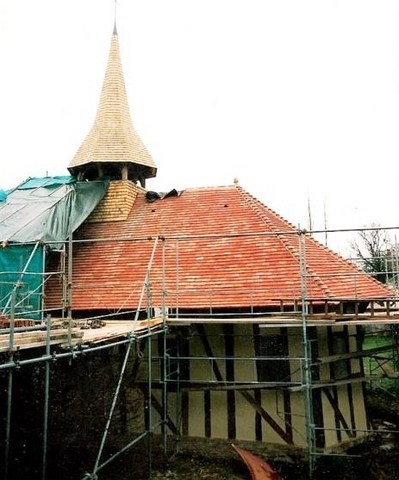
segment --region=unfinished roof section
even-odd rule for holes
[[[145,187],[145,179],[156,176],[156,166],[133,126],[130,115],[127,96],[120,58],[118,36],[115,28],[112,37],[109,58],[97,113],[93,126],[67,169],[73,174],[77,174],[82,178],[91,180],[104,176],[108,176],[112,179],[118,179],[138,181]]]
[[[137,306],[156,238],[159,238],[150,275],[153,305],[162,307],[162,293],[166,292],[165,302],[169,309],[189,310],[244,309],[280,308],[281,302],[288,307],[300,302],[305,291],[307,299],[319,300],[329,299],[337,302],[354,299],[386,298],[392,295],[389,290],[353,265],[315,240],[312,236],[300,232],[293,226],[238,186],[187,189],[181,194],[149,202],[145,194],[140,191],[126,221],[83,224],[75,237],[85,241],[75,245],[73,264],[73,311],[99,309],[133,309]],[[48,307],[56,308],[61,296],[60,284],[49,283],[47,294]],[[306,259],[306,273],[304,277],[302,263]],[[102,239],[97,242],[86,242],[90,239]]]

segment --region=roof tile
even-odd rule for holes
[[[391,293],[382,285],[334,252],[325,247],[308,234],[305,235],[306,262],[305,284],[301,283],[300,246],[299,232],[294,226],[237,186],[187,189],[179,196],[171,196],[151,203],[147,202],[143,191],[137,192],[136,200],[125,221],[88,222],[79,231],[77,237],[82,240],[99,239],[98,242],[77,243],[74,248],[73,271],[73,306],[74,310],[135,308],[142,289],[155,238],[161,236],[165,239],[159,242],[150,274],[152,297],[154,306],[162,305],[162,292],[167,291],[166,304],[172,308],[234,308],[276,305],[283,300],[291,303],[301,299],[305,286],[307,299],[363,299],[388,297]],[[48,284],[47,301],[49,307],[59,305],[60,285],[53,280]],[[101,213],[96,211],[97,219],[101,219]]]

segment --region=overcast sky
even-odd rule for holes
[[[147,182],[147,188],[153,190],[183,189],[187,187],[229,185],[236,177],[243,187],[293,224],[308,227],[308,199],[311,207],[313,228],[324,229],[326,216],[328,229],[356,228],[375,223],[385,226],[399,226],[399,135],[399,34],[399,1],[382,0],[118,0],[117,19],[121,54],[133,123],[158,166],[158,177]],[[62,175],[93,122],[107,61],[114,16],[114,0],[0,0],[0,188],[11,188],[29,176]]]

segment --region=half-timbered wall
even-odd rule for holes
[[[168,375],[168,417],[172,432],[176,432],[180,424],[180,432],[191,437],[220,438],[307,446],[306,429],[302,329],[295,327],[285,328],[243,324],[192,324],[189,328],[185,327],[181,335],[177,329],[167,341],[167,354],[166,371]],[[327,447],[359,436],[358,430],[367,429],[367,418],[364,403],[362,383],[355,380],[362,375],[361,359],[350,359],[336,360],[338,355],[356,351],[358,347],[356,327],[309,327],[309,338],[312,354],[312,383],[314,420],[316,427],[316,443],[318,447]],[[154,379],[159,378],[163,367],[163,343],[159,341],[152,346],[156,357],[159,352]],[[155,389],[156,404],[161,405],[161,392]],[[153,414],[159,416],[161,410],[158,405]]]

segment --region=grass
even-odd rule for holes
[[[392,344],[392,338],[388,330],[385,335],[383,332],[367,333],[363,343],[363,350],[367,350],[392,345],[392,350],[387,350],[376,356],[364,358],[363,363],[366,375],[374,376],[379,376],[384,375],[384,371],[377,360],[378,359],[386,371],[396,372],[398,368],[397,362],[394,356],[395,347]],[[376,380],[372,380],[373,386],[377,386],[391,392],[397,392],[399,388],[398,380],[392,378],[384,377],[382,378],[376,378]]]

